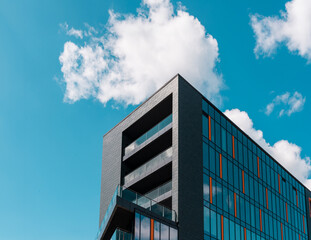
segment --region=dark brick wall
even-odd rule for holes
[[[172,111],[173,115],[172,130],[172,146],[173,150],[172,167],[172,208],[177,212],[179,224],[179,240],[203,240],[203,175],[202,152],[202,111],[201,109],[202,97],[199,92],[195,89],[179,75],[177,75],[163,87],[141,105],[115,127],[104,136],[103,143],[102,171],[100,209],[100,224],[103,218],[117,185],[121,183],[122,139],[122,132],[171,94],[172,94]]]
[[[99,225],[103,218],[116,188],[121,182],[122,141],[122,132],[125,130],[140,118],[171,94],[173,95],[173,128],[177,133],[177,120],[175,116],[177,116],[177,96],[178,76],[176,76],[142,104],[122,121],[107,133],[103,138],[102,172],[101,181],[100,210],[100,218]],[[173,136],[173,145],[173,146],[177,147],[177,145],[174,141],[177,138]],[[173,155],[176,151],[176,149],[173,149]],[[175,153],[175,157],[177,160],[177,156]]]
[[[187,83],[184,79],[180,78],[179,85],[179,113],[178,130],[178,154],[179,158],[178,167],[178,198],[179,202],[178,209],[180,240],[202,240],[204,232],[203,225],[203,167],[202,132],[202,97],[192,86]]]

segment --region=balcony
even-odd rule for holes
[[[131,212],[133,212],[135,208],[139,209],[141,208],[147,210],[161,218],[174,222],[178,221],[177,220],[176,212],[170,209],[147,197],[139,194],[133,191],[122,186],[118,186],[107,209],[106,213],[103,219],[97,234],[96,240],[108,240],[113,233],[114,232],[110,232],[118,227],[128,227],[128,219],[130,219]],[[109,238],[106,237],[109,236]]]
[[[170,146],[170,148],[161,153],[144,164],[125,176],[124,180],[125,186],[129,186],[133,184],[159,169],[164,166],[171,161],[172,157],[172,149]]]
[[[132,234],[124,231],[118,228],[117,228],[112,236],[110,240],[133,240]]]
[[[145,196],[151,199],[152,199],[157,202],[160,202],[168,198],[169,197],[171,197],[172,183],[172,181],[170,181],[153,190],[148,193],[145,194]]]
[[[161,132],[161,130],[163,130],[167,127],[172,123],[172,115],[170,115],[153,127],[137,139],[126,147],[125,148],[124,152],[124,156],[129,156],[134,150],[138,149],[139,146],[143,145],[143,143],[146,143],[150,138],[150,141],[152,137],[156,136],[156,134],[160,134]]]

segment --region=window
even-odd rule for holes
[[[204,200],[209,201],[210,201],[210,186],[209,184],[210,180],[208,176],[204,174],[203,177],[203,186]]]
[[[203,166],[207,169],[209,169],[209,161],[208,148],[209,148],[207,144],[203,142]]]
[[[177,240],[178,238],[178,234],[176,229],[172,228],[170,228],[170,240]]]
[[[135,240],[139,240],[140,238],[140,214],[136,213],[135,214]]]
[[[204,233],[209,235],[210,233],[210,209],[209,209],[206,207],[204,207]]]
[[[208,119],[204,114],[202,117],[202,128],[203,134],[207,139],[209,136],[209,126]]]
[[[226,130],[223,128],[221,128],[222,140],[222,149],[223,151],[227,151],[227,147],[226,134]]]
[[[211,216],[211,232],[210,232],[212,237],[216,238],[217,236],[217,219],[216,214],[215,212],[211,210],[210,212]]]
[[[169,240],[169,227],[166,225],[161,223],[161,240]],[[141,240],[143,240],[142,238]]]
[[[232,137],[232,153],[233,159],[235,159],[235,155],[236,151],[235,146],[235,140],[233,134]]]
[[[210,159],[209,157],[210,167],[210,171],[215,174],[216,174],[216,169],[215,162],[216,164],[215,156],[216,158],[215,150],[213,148],[209,147]]]
[[[228,181],[228,163],[227,159],[223,156],[222,157],[222,178],[226,181]]]
[[[141,235],[140,239],[143,240],[150,240],[150,218],[146,217],[142,215],[141,216],[141,226],[140,237]]]
[[[160,223],[156,221],[154,221],[154,240],[160,240]]]

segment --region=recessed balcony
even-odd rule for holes
[[[125,176],[124,179],[124,186],[128,187],[134,184],[160,169],[165,166],[172,161],[172,148],[170,147],[147,162],[130,173]]]
[[[147,145],[154,140],[159,137],[165,134],[171,127],[172,119],[172,115],[170,115],[164,119],[159,123],[153,127],[130,144],[126,147],[125,146],[123,160],[125,160],[129,158],[143,147]]]

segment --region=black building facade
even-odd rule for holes
[[[295,239],[300,240],[311,239],[308,234],[311,226],[310,209],[311,192],[295,178],[185,80],[178,74],[105,135],[103,139],[103,149],[99,229],[96,240],[207,240],[212,239],[229,240],[237,239],[250,240],[274,239],[287,240]]]

